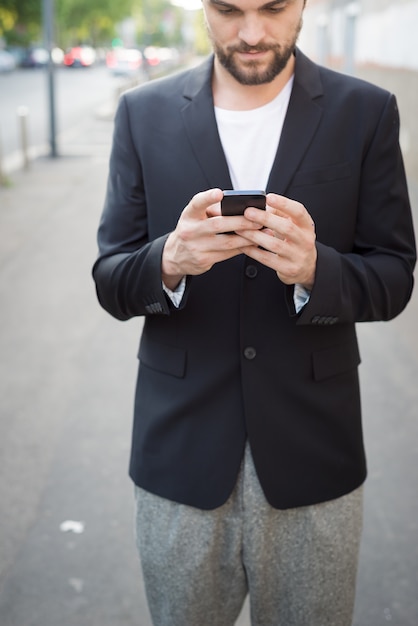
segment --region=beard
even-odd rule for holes
[[[241,85],[258,85],[269,83],[284,70],[295,49],[299,34],[302,27],[302,21],[301,19],[291,41],[282,46],[281,44],[262,44],[255,46],[250,46],[244,42],[238,45],[223,48],[211,37],[214,52],[220,63]],[[244,64],[239,64],[235,56],[237,52],[247,53],[260,51],[261,52],[270,51],[273,53],[273,58],[266,67],[260,68],[258,60],[250,61]]]

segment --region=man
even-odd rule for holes
[[[122,98],[117,112],[106,200],[98,237],[100,253],[93,270],[101,305],[118,319],[146,316],[140,346],[130,473],[136,486],[138,543],[153,624],[169,626],[232,626],[249,592],[252,624],[260,626],[349,626],[352,616],[362,509],[362,485],[366,476],[357,370],[360,360],[355,330],[355,322],[392,319],[404,309],[411,295],[416,254],[408,196],[398,140],[399,123],[395,98],[381,89],[316,66],[296,48],[305,2],[301,0],[203,0],[203,9],[215,55],[199,67],[128,92]],[[267,189],[267,209],[246,208],[244,216],[221,216],[222,189]]]

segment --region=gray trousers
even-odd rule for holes
[[[256,626],[350,626],[352,621],[359,547],[362,523],[362,487],[339,499],[312,506],[277,511],[267,503],[258,481],[248,445],[235,489],[226,503],[215,510],[205,511],[168,501],[136,487],[137,516],[136,521],[137,543],[141,561],[148,603],[154,626],[232,626],[240,614],[246,595],[250,595],[251,625]]]

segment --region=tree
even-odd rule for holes
[[[179,45],[182,41],[182,10],[172,5],[169,0],[110,0],[55,0],[54,12],[55,16],[55,26],[54,43],[64,49],[70,46],[85,43],[94,46],[109,46],[113,38],[119,34],[119,26],[128,18],[134,19],[136,31],[136,43],[143,46],[147,45],[166,46]],[[0,15],[0,37],[3,37],[8,45],[26,45],[42,42],[42,0],[1,0]]]
[[[56,8],[57,41],[63,48],[80,43],[88,43],[94,46],[103,45],[109,42],[115,34],[115,24],[119,21],[130,15],[134,0],[93,0],[61,0]]]
[[[8,44],[28,45],[32,41],[40,40],[41,34],[41,4],[40,0],[2,0],[0,11],[0,37],[3,37]]]

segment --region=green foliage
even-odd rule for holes
[[[52,0],[55,20],[55,44],[63,48],[82,43],[86,43],[96,46],[107,46],[115,36],[123,38],[123,22],[129,18],[134,22],[134,41],[129,44],[169,46],[182,44],[182,26],[184,17],[183,10],[172,5],[168,0]],[[3,37],[8,45],[26,45],[30,43],[42,41],[42,12],[43,0],[1,0],[0,13],[0,37]]]
[[[115,24],[129,15],[132,9],[132,0],[91,0],[58,0],[55,11],[57,31],[57,44],[64,48],[80,43],[88,43],[95,46],[104,44],[112,38],[115,32]]]
[[[195,41],[195,50],[196,54],[201,55],[207,55],[211,50],[211,44],[208,36],[204,18],[203,11],[198,11],[200,12],[196,12],[194,23]]]
[[[137,10],[135,15],[137,24],[137,37],[139,45],[147,45],[164,46],[175,45],[181,43],[182,10],[172,5],[169,0],[137,0]]]
[[[1,0],[0,13],[0,37],[3,37],[8,44],[27,45],[32,41],[40,40],[41,32],[41,24],[42,20],[41,15],[42,4],[41,0]]]

